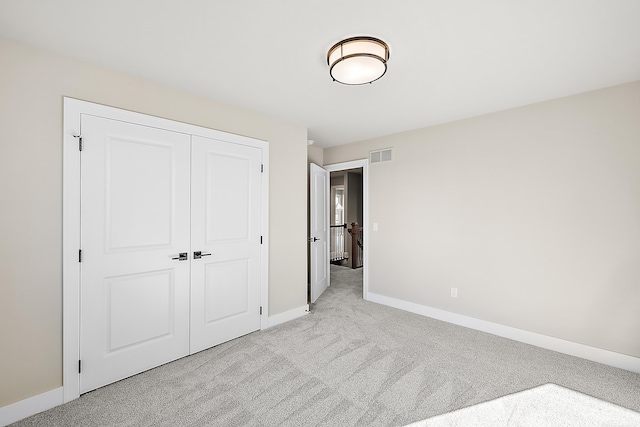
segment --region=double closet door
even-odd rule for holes
[[[260,328],[262,156],[261,148],[101,117],[83,114],[81,118],[82,145],[81,158],[81,193],[80,392],[83,393],[251,332]]]

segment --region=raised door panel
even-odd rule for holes
[[[170,336],[174,328],[175,320],[173,315],[175,302],[175,283],[173,270],[160,271],[106,278],[105,282],[106,288],[107,320],[106,318],[108,344],[107,349],[108,354],[143,343],[164,338]],[[140,317],[142,307],[144,307],[144,317]]]
[[[206,157],[206,186],[204,194],[206,205],[204,216],[206,223],[206,243],[211,244],[222,242],[246,242],[251,234],[251,227],[255,226],[251,220],[252,205],[251,194],[251,177],[252,158],[219,151],[208,151]],[[232,144],[226,143],[228,150],[236,147]],[[254,147],[249,150],[258,150]]]
[[[221,262],[212,262],[205,265],[205,324],[211,324],[218,321],[247,313],[249,309],[249,272],[250,268],[249,259],[243,259]]]
[[[106,209],[106,234],[109,238],[105,241],[108,251],[146,249],[170,246],[173,238],[174,208],[174,170],[175,155],[173,146],[162,141],[137,140],[120,136],[109,136],[105,142],[106,147],[106,179],[105,183]]]

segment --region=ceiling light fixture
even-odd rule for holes
[[[389,56],[389,49],[387,44],[379,39],[371,37],[362,36],[345,39],[335,44],[327,53],[327,62],[330,68],[329,72],[334,81],[349,85],[358,85],[370,83],[380,78],[386,73]]]

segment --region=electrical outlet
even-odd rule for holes
[[[451,297],[453,298],[457,298],[458,296],[458,292],[457,288],[453,288],[452,286],[451,291]]]

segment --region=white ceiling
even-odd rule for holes
[[[0,35],[227,103],[276,117],[307,127],[309,139],[324,147],[348,143],[505,109],[640,79],[640,0],[398,0],[394,2],[350,0],[0,0]],[[391,46],[387,75],[370,85],[346,86],[331,81],[326,63],[326,51],[339,39],[359,34],[381,38]]]

